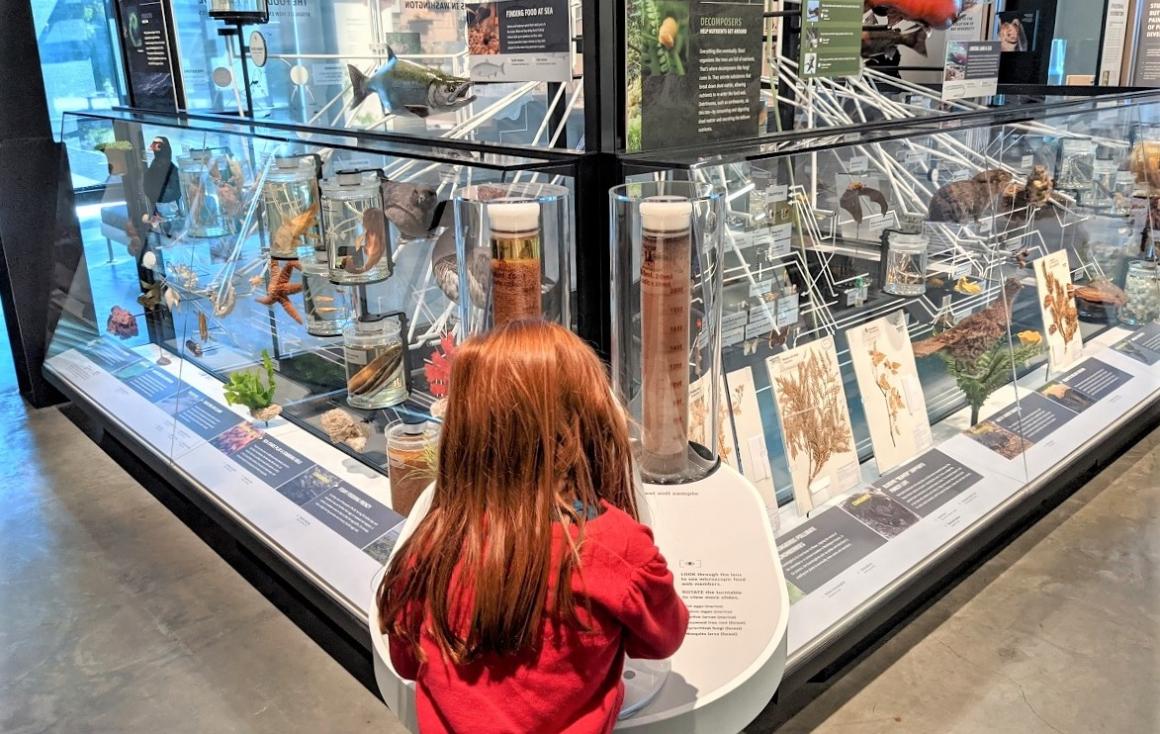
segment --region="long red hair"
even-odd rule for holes
[[[590,348],[564,327],[540,321],[515,321],[464,343],[456,352],[438,456],[437,478],[430,512],[397,553],[379,589],[377,600],[383,632],[419,650],[420,634],[427,633],[450,660],[463,665],[488,654],[508,655],[536,647],[545,617],[564,623],[578,622],[571,580],[579,564],[579,545],[583,542],[586,513],[575,511],[573,501],[594,509],[604,500],[636,517],[627,419],[612,394],[604,367]],[[553,523],[578,527],[577,540],[565,554],[551,584]]]

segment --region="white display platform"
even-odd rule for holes
[[[626,708],[635,702],[628,695],[651,696],[651,700],[633,715],[620,721],[615,730],[643,734],[735,734],[751,722],[770,701],[780,682],[786,659],[789,600],[771,529],[758,490],[724,464],[706,480],[693,484],[673,486],[646,486],[644,491],[655,539],[674,574],[678,591],[690,610],[690,626],[683,645],[671,659],[671,670],[657,692],[630,684],[626,686]],[[417,732],[413,685],[399,679],[391,667],[385,639],[378,632],[377,611],[372,608],[369,624],[374,642],[376,677],[385,702],[408,728]],[[417,503],[401,533],[399,546],[430,507],[430,490]]]

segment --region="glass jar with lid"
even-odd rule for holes
[[[289,260],[310,257],[317,248],[323,247],[319,224],[319,197],[317,160],[315,156],[279,156],[268,173],[262,191],[262,201],[270,240],[269,253],[271,258]]]
[[[926,292],[926,273],[928,257],[929,240],[923,231],[922,219],[910,217],[903,220],[899,230],[890,230],[885,234],[886,244],[885,263],[882,291],[893,295],[909,297],[923,296]]]
[[[386,431],[388,470],[392,509],[405,517],[409,515],[417,499],[434,480],[439,435],[438,424],[410,414],[404,414],[401,422],[389,426]]]
[[[1127,325],[1138,326],[1160,320],[1160,263],[1148,260],[1135,260],[1129,263],[1124,288],[1127,303],[1120,309],[1119,320]]]
[[[327,249],[330,277],[333,282],[343,285],[362,285],[379,282],[389,277],[393,271],[387,223],[383,207],[380,172],[376,170],[341,171],[322,182],[322,227]]]
[[[373,410],[399,405],[409,398],[406,380],[406,349],[402,336],[402,315],[364,313],[349,323],[342,332],[347,376],[347,401],[352,407]]]
[[[303,292],[307,333],[314,336],[323,337],[340,336],[351,315],[347,297],[346,289],[333,283],[330,279],[329,267],[325,259],[320,260],[315,257],[312,251],[303,256],[300,262],[303,274]]]

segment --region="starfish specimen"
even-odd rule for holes
[[[305,322],[291,301],[290,296],[299,293],[303,290],[303,283],[290,283],[294,270],[301,268],[299,260],[292,261],[283,261],[267,286],[267,295],[257,298],[258,303],[268,306],[272,306],[276,303],[281,305],[288,315],[301,325]],[[271,263],[272,270],[278,263]]]

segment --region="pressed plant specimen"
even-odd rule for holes
[[[1078,332],[1078,311],[1075,305],[1067,284],[1050,271],[1044,270],[1044,281],[1048,292],[1043,297],[1043,305],[1050,317],[1051,322],[1048,326],[1048,335],[1060,335],[1065,345],[1070,343]]]
[[[902,436],[898,424],[898,415],[906,406],[901,392],[896,384],[902,364],[898,362],[890,360],[887,354],[878,350],[876,341],[871,347],[870,352],[871,360],[874,370],[875,385],[885,401],[892,445],[897,446],[896,436]]]
[[[851,451],[851,430],[844,407],[844,394],[837,367],[829,353],[812,349],[792,370],[776,379],[784,433],[791,461],[804,454],[808,461],[808,483],[811,484],[834,455]]]

